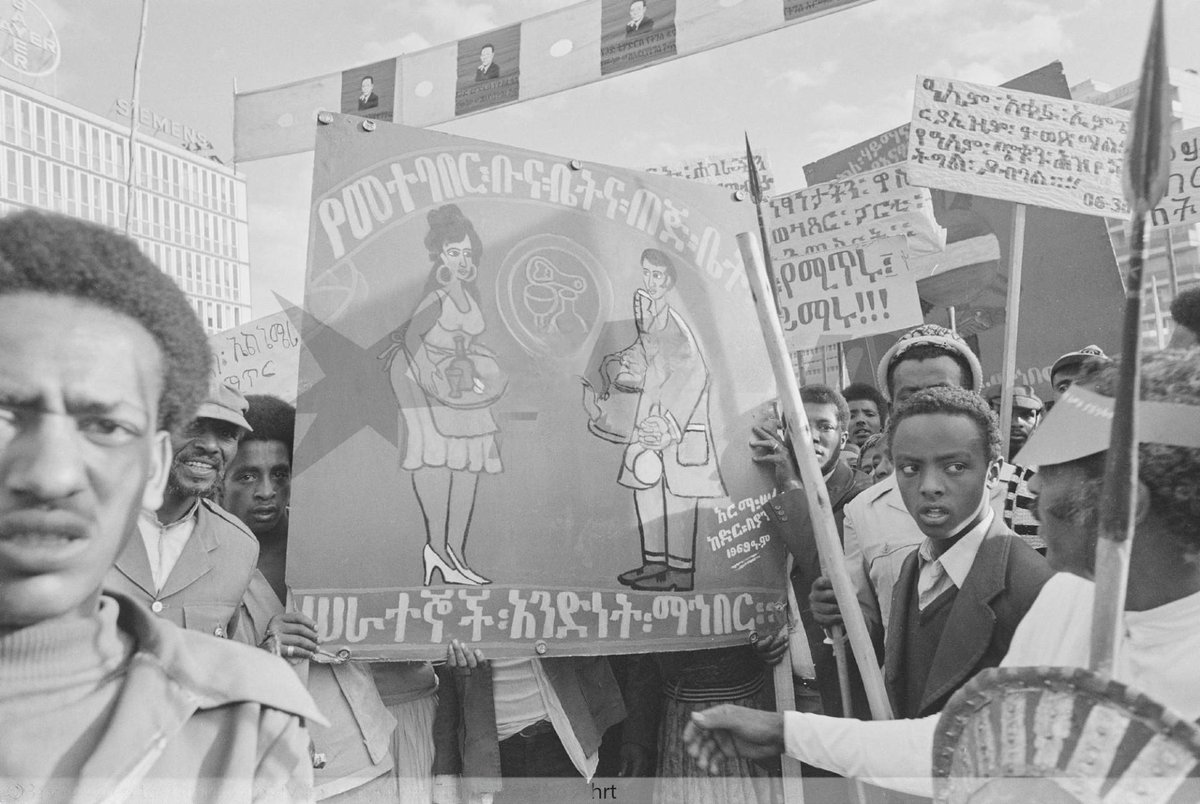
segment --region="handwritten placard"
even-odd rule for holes
[[[210,336],[209,343],[213,358],[211,372],[224,383],[246,394],[270,394],[291,402],[296,401],[300,350],[300,333],[286,313],[281,311]]]
[[[1200,127],[1176,133],[1172,138],[1172,154],[1167,188],[1163,198],[1152,212],[1151,219],[1153,228],[1162,228],[1192,224],[1200,222]]]
[[[919,325],[923,320],[914,277],[907,264],[905,238],[891,237],[870,242],[863,246],[824,252],[775,264],[780,318],[790,348],[800,350]]]
[[[1130,211],[1123,197],[1121,179],[1125,139],[1129,126],[1129,114],[1125,111],[1036,94],[942,78],[918,76],[908,154],[910,179],[914,184],[1096,216],[1127,217]]]
[[[911,186],[905,164],[898,164],[813,186],[771,199],[770,234],[772,260],[777,263],[804,255],[861,245],[878,238],[905,235],[912,254],[938,253],[944,246],[945,232],[936,222],[928,188]]]
[[[749,182],[749,172],[745,154],[723,154],[690,161],[646,168],[648,172],[674,176],[713,185],[723,186],[735,190],[750,191]],[[769,194],[774,185],[774,179],[765,156],[757,152],[753,157],[758,172],[761,189],[764,194]]]
[[[841,179],[905,161],[907,157],[909,124],[907,123],[804,166],[805,174],[809,183],[814,183],[829,178]],[[821,175],[822,167],[828,164],[835,164],[839,166],[832,176]]]

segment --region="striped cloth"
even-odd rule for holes
[[[1005,485],[1004,522],[1019,537],[1032,548],[1044,552],[1045,544],[1039,533],[1039,524],[1033,514],[1032,505],[1034,497],[1029,490],[1029,481],[1036,473],[1036,469],[1024,467],[1004,461],[1001,465],[999,481]]]

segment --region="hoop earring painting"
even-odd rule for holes
[[[436,270],[435,275],[436,279],[440,285],[445,286],[449,284],[453,277],[453,271],[446,265],[441,263]]]

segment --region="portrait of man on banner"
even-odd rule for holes
[[[647,65],[676,56],[676,0],[601,0],[601,28],[600,71],[603,76]]]
[[[519,69],[521,56],[521,26],[517,24],[491,31],[485,34],[461,39],[457,44],[455,102],[455,115],[465,115],[518,100],[520,91]]]
[[[382,121],[393,121],[395,88],[397,65],[396,59],[392,58],[341,72],[341,80],[340,107],[343,112]]]
[[[489,42],[483,45],[479,52],[480,63],[476,69],[475,82],[497,79],[501,76],[500,66],[494,61],[495,53],[495,46]]]

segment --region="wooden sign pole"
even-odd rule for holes
[[[1009,456],[1013,410],[1012,399],[1015,382],[1017,337],[1019,320],[1023,254],[1025,238],[1026,204],[1016,204],[1014,208],[1010,253],[1010,263],[1005,314],[1005,331],[1002,363],[1000,425],[1002,444],[1002,456],[1007,460]]]
[[[769,283],[757,238],[748,232],[737,235],[739,248],[745,264],[757,314],[778,388],[781,406],[788,422],[790,442],[799,467],[821,563],[831,580],[854,655],[860,670],[872,714],[875,719],[892,719],[892,714],[873,646],[846,567],[829,497],[813,447],[810,426],[792,373],[781,325],[774,309]]]

